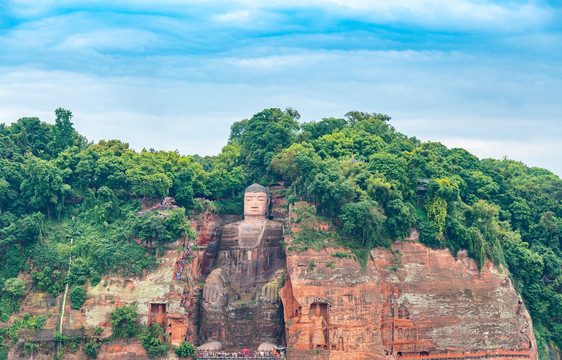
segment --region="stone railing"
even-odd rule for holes
[[[247,359],[251,359],[272,360],[285,359],[285,356],[261,356],[257,355],[253,356],[235,356],[235,354],[231,354],[231,355],[220,356],[208,355],[199,355],[199,359],[216,360],[228,360]]]
[[[198,353],[198,358],[202,359],[213,360],[222,360],[235,359],[233,360],[240,359],[255,359],[268,360],[285,359],[285,355],[278,354],[262,355],[258,354],[230,353],[218,352],[216,353]]]

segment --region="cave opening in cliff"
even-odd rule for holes
[[[329,341],[329,304],[323,303],[317,302],[319,303],[311,303],[309,310],[309,314],[310,320],[312,324],[312,330],[310,334],[310,349],[323,349],[327,350],[330,346]]]
[[[313,316],[318,316],[323,318],[327,323],[329,320],[329,304],[325,303],[312,303],[310,307],[310,309],[309,314]]]
[[[165,326],[166,322],[166,304],[164,303],[151,303],[150,306],[149,316],[148,323],[149,326],[156,322],[164,326]]]

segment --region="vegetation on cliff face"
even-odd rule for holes
[[[266,109],[250,118],[232,124],[230,139],[219,155],[210,157],[190,156],[150,149],[137,152],[116,139],[92,144],[74,130],[71,111],[56,109],[54,126],[34,118],[23,118],[8,126],[0,123],[0,321],[7,321],[13,312],[18,312],[21,298],[28,288],[59,295],[67,282],[75,289],[88,281],[98,283],[109,272],[136,275],[156,265],[158,254],[167,244],[181,237],[194,235],[187,220],[187,212],[198,212],[204,207],[221,212],[241,212],[241,191],[255,181],[265,185],[282,179],[289,185],[288,202],[303,200],[315,205],[301,213],[300,221],[314,223],[316,215],[333,222],[339,231],[328,236],[314,236],[314,225],[302,234],[294,249],[323,246],[314,241],[333,242],[365,255],[374,246],[389,246],[391,241],[405,239],[413,227],[420,231],[420,240],[428,246],[449,248],[454,255],[463,248],[481,265],[486,258],[508,266],[514,281],[532,315],[540,348],[549,343],[562,347],[562,180],[545,169],[530,168],[514,160],[479,159],[462,149],[449,149],[440,143],[420,141],[395,131],[388,116],[354,111],[341,118],[330,118],[299,124],[299,114],[295,110]],[[173,196],[181,209],[168,210],[165,218],[151,211],[137,216],[142,198]],[[73,257],[70,275],[68,269],[71,252]]]

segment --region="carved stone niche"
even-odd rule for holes
[[[327,350],[330,348],[329,339],[329,309],[330,305],[327,303],[315,302],[310,305],[309,312],[309,318],[311,326],[309,338],[310,349],[323,349]]]
[[[148,321],[148,326],[149,326],[156,322],[164,326],[166,325],[167,318],[166,305],[165,303],[151,303],[150,305]]]

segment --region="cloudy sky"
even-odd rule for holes
[[[315,121],[325,117],[340,117],[350,110],[387,113],[398,131],[424,140],[439,141],[450,147],[464,147],[481,158],[506,156],[532,166],[544,167],[562,176],[562,5],[561,1],[457,0],[328,0],[302,1],[111,0],[72,1],[68,0],[5,0],[0,3],[0,122],[10,123],[23,116],[36,116],[52,124],[57,106],[73,111],[75,127],[90,140],[119,138],[136,149],[151,148],[203,155],[217,154],[226,143],[231,123],[249,117],[267,107],[292,107],[302,113],[301,121]]]

